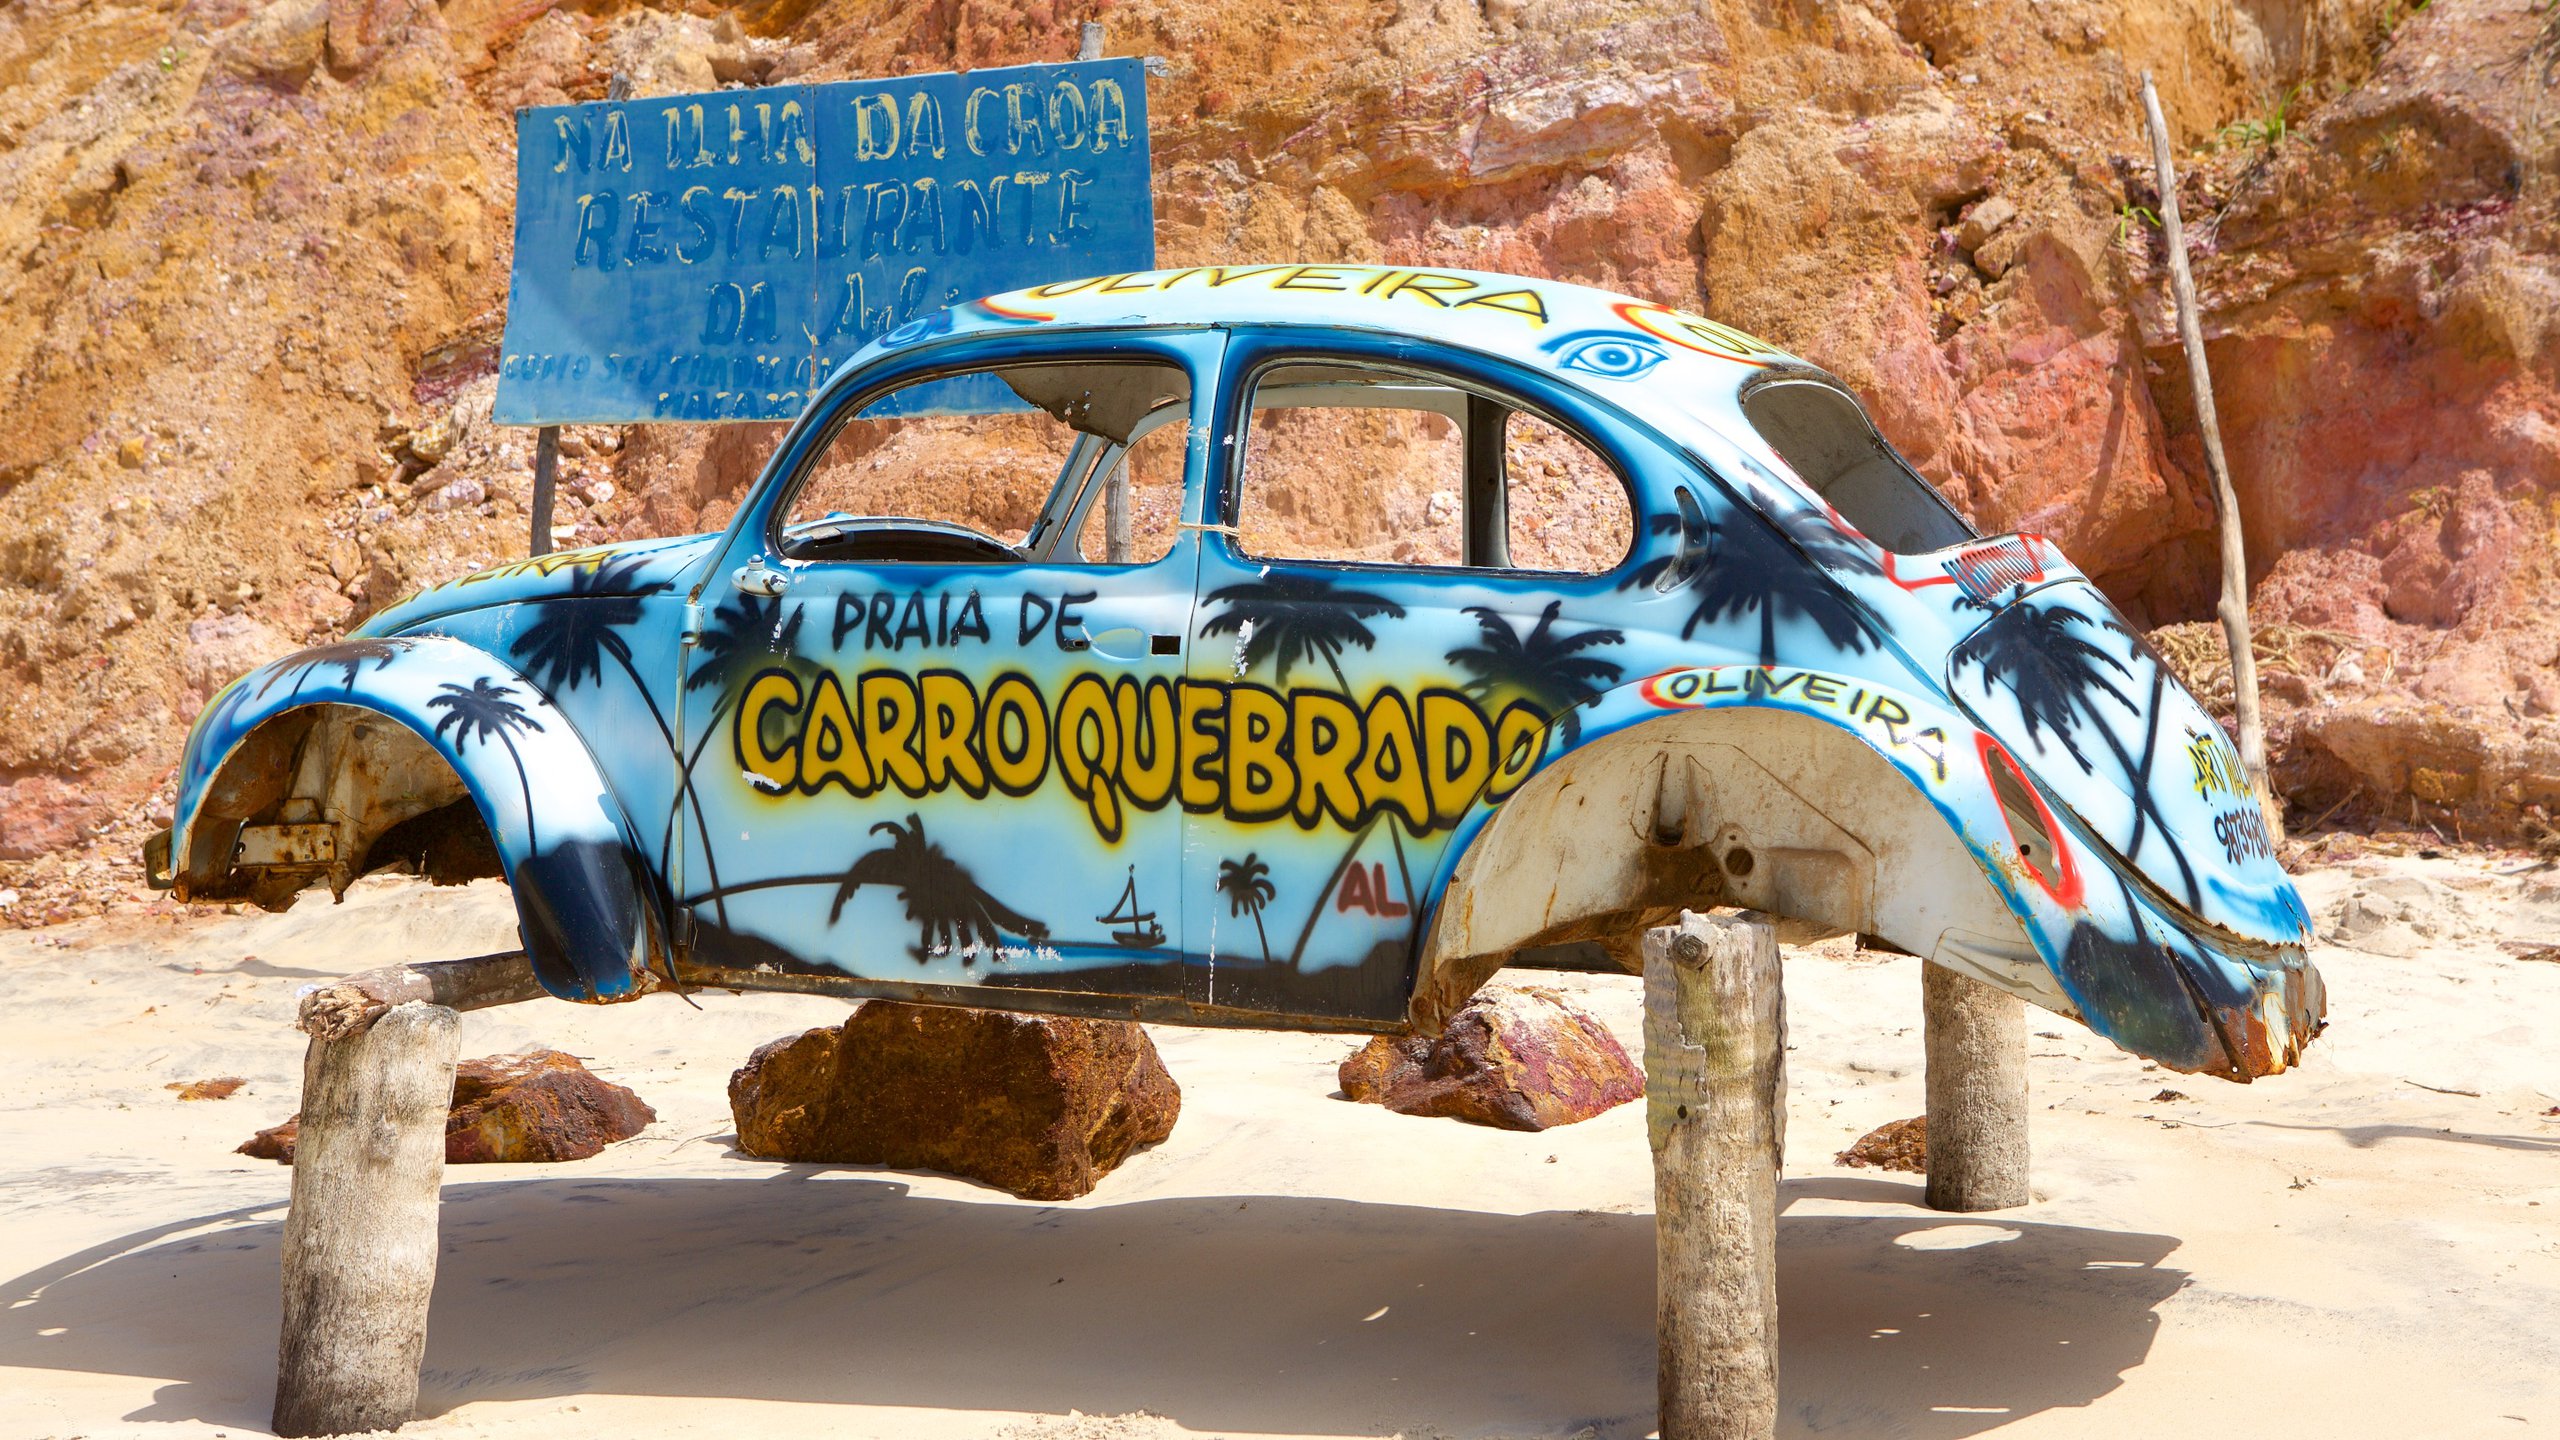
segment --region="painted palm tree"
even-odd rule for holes
[[[2111,734],[2094,697],[2108,695],[2131,717],[2139,708],[2100,668],[2111,669],[2129,681],[2132,673],[2125,664],[2072,629],[2076,614],[2059,606],[2016,605],[2000,611],[1955,650],[1950,667],[1955,674],[1979,664],[1985,689],[2004,685],[2014,695],[2029,738],[2041,745],[2043,733],[2050,730],[2085,773],[2093,772],[2092,762],[2080,747],[2075,733],[2084,712],[2102,734]]]
[[[536,619],[512,644],[508,653],[525,660],[527,676],[550,695],[578,689],[590,681],[601,683],[605,659],[616,661],[638,695],[671,756],[679,750],[677,739],[637,668],[629,642],[619,633],[640,623],[646,599],[669,589],[669,581],[637,586],[633,576],[649,563],[648,556],[632,555],[572,571],[568,591],[532,604]],[[687,773],[680,778],[659,853],[662,861],[670,849],[676,812],[690,806],[702,845],[706,875],[715,893],[720,887],[711,834]],[[725,924],[724,904],[718,910]]]
[[[791,653],[804,618],[804,607],[795,603],[786,608],[783,600],[739,593],[717,606],[695,645],[699,658],[683,682],[686,693],[717,686],[712,709],[683,763],[662,836],[660,854],[668,854],[679,815],[690,805],[703,843],[704,863],[720,919],[726,924],[725,900],[720,898],[717,862],[694,782],[695,766],[718,733],[718,727],[751,667],[760,659]]]
[[[548,693],[574,691],[590,680],[601,681],[603,660],[609,657],[619,664],[643,702],[672,753],[674,738],[648,687],[637,672],[629,642],[619,632],[640,623],[645,598],[667,589],[667,582],[631,587],[632,574],[647,563],[646,557],[633,556],[572,573],[569,591],[532,604],[537,618],[512,644],[509,654],[525,659],[528,677]]]
[[[786,608],[782,598],[739,593],[717,606],[695,645],[698,658],[683,687],[689,692],[717,684],[723,688],[715,706],[715,715],[730,701],[733,687],[755,661],[792,651],[803,622],[803,607],[795,603]]]
[[[841,876],[829,913],[830,926],[839,920],[845,906],[865,884],[894,886],[909,920],[919,926],[919,941],[909,952],[921,963],[933,955],[959,951],[965,967],[974,964],[978,946],[993,950],[1007,931],[1035,942],[1047,939],[1047,925],[1009,909],[976,883],[968,871],[928,838],[919,815],[911,813],[905,825],[885,821],[871,826],[871,833],[890,836],[889,842],[858,857]]]
[[[1266,966],[1271,960],[1268,938],[1262,922],[1262,912],[1276,895],[1274,884],[1269,878],[1270,866],[1259,860],[1256,852],[1248,852],[1243,860],[1221,859],[1216,890],[1230,901],[1230,915],[1249,914],[1254,918]]]
[[[1785,511],[1777,517],[1779,528],[1810,559],[1823,566],[1869,575],[1880,574],[1881,568],[1872,555],[1845,535],[1830,515],[1814,508]]]
[[[450,727],[457,751],[473,741],[485,743],[493,738],[505,747],[518,772],[526,816],[528,851],[539,847],[528,773],[511,734],[518,731],[543,732],[544,726],[517,701],[515,688],[484,676],[476,678],[469,687],[447,682],[427,701],[428,707],[448,711],[434,726],[434,733],[441,737]]]
[[[1871,554],[1844,534],[1833,516],[1819,509],[1790,509],[1775,517],[1779,529],[1805,556],[1820,565],[1866,575],[1880,574],[1882,569]],[[1663,511],[1647,518],[1647,532],[1661,536],[1683,536],[1695,522],[1698,532],[1682,546],[1643,561],[1617,583],[1620,591],[1655,585],[1683,563],[1701,568],[1702,554],[1720,527],[1707,519],[1685,487],[1679,492],[1686,510],[1696,512],[1688,518],[1678,511]],[[1762,471],[1772,484],[1784,489],[1784,483]]]
[[[1311,657],[1326,662],[1346,699],[1352,691],[1338,660],[1346,646],[1374,649],[1376,636],[1364,622],[1374,618],[1402,619],[1406,613],[1399,604],[1371,592],[1339,589],[1322,575],[1275,572],[1256,580],[1221,587],[1207,595],[1207,601],[1227,607],[1200,627],[1202,637],[1231,632],[1243,639],[1243,658],[1247,669],[1273,658],[1279,683],[1284,686],[1292,666]]]
[[[1522,634],[1503,613],[1485,606],[1467,606],[1465,613],[1475,616],[1482,632],[1481,643],[1447,651],[1447,662],[1471,670],[1476,677],[1461,688],[1482,699],[1507,691],[1527,699],[1558,725],[1568,746],[1579,741],[1578,707],[1597,698],[1624,673],[1621,665],[1580,653],[1590,648],[1624,643],[1624,632],[1613,628],[1590,628],[1569,636],[1556,632],[1562,601],[1549,601],[1535,624]]]
[[[1818,566],[1874,575],[1880,568],[1866,550],[1849,539],[1823,512],[1811,509],[1788,510],[1775,521],[1784,539],[1766,532],[1753,518],[1729,512],[1724,522],[1708,518],[1682,490],[1685,513],[1663,512],[1649,517],[1646,528],[1657,536],[1685,536],[1682,546],[1642,562],[1617,583],[1620,591],[1666,584],[1665,577],[1685,569],[1697,603],[1681,632],[1685,640],[1700,626],[1728,616],[1759,615],[1759,661],[1766,666],[1776,661],[1775,627],[1781,618],[1806,618],[1817,624],[1834,646],[1859,653],[1882,639],[1873,620],[1861,606],[1824,576]]]
[[[1696,603],[1680,634],[1687,640],[1698,626],[1757,613],[1759,663],[1777,664],[1776,627],[1781,618],[1811,620],[1835,648],[1862,653],[1881,638],[1869,616],[1836,583],[1793,551],[1775,534],[1750,517],[1737,517],[1729,524],[1708,523],[1713,550],[1691,589]],[[1834,533],[1825,544],[1851,554],[1859,553]]]
[[[1220,587],[1205,598],[1227,608],[1201,626],[1201,636],[1234,632],[1242,641],[1242,661],[1248,670],[1268,658],[1276,661],[1276,679],[1283,686],[1293,665],[1311,657],[1325,661],[1346,701],[1355,698],[1338,658],[1347,646],[1373,650],[1377,638],[1365,622],[1374,618],[1404,619],[1405,609],[1385,597],[1370,592],[1340,589],[1323,575],[1275,572],[1256,580]],[[1317,895],[1289,959],[1297,967],[1327,898],[1382,817],[1373,815],[1355,834],[1326,886]],[[1388,829],[1409,896],[1410,874],[1399,835],[1392,824]]]
[[[387,667],[391,661],[414,647],[415,641],[399,638],[367,638],[339,642],[304,651],[284,663],[261,684],[258,692],[262,697],[289,674],[295,678],[288,695],[298,694],[314,672],[333,666],[341,671],[341,687],[352,687],[367,661],[373,661],[376,671]]]
[[[1616,588],[1622,590],[1654,586],[1663,582],[1663,578],[1686,560],[1693,558],[1692,546],[1685,545],[1645,560],[1620,579]],[[1682,535],[1688,527],[1681,514],[1667,511],[1648,516],[1646,528],[1649,533],[1660,536]]]
[[[2157,822],[2165,835],[2170,829],[2148,785],[2147,766],[2134,758],[2118,731],[2116,717],[2097,703],[2102,695],[2113,700],[2127,718],[2140,717],[2143,709],[2105,674],[2108,669],[2131,681],[2131,668],[2073,628],[2098,623],[2064,606],[2018,603],[2001,610],[1956,648],[1950,660],[1950,678],[1979,665],[1984,689],[2006,687],[2014,697],[2029,740],[2040,746],[2048,730],[2085,773],[2094,773],[2094,764],[2078,742],[2083,723],[2098,736],[2118,763],[2136,814],[2136,827],[2127,849],[2129,858],[2138,858],[2147,825]],[[2201,899],[2192,868],[2174,845],[2169,849],[2185,883],[2190,905]]]

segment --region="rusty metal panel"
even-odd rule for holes
[[[327,823],[248,825],[241,830],[233,864],[243,868],[326,866],[336,860],[338,852],[337,826]]]

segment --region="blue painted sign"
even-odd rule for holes
[[[797,416],[818,384],[867,341],[954,303],[1042,282],[1153,266],[1153,211],[1143,69],[1137,59],[1113,60],[527,109],[518,114],[517,234],[495,419],[506,424],[780,420]]]

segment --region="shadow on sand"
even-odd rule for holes
[[[1508,1215],[1285,1196],[1188,1197],[1084,1208],[918,1196],[876,1173],[782,1166],[757,1179],[529,1179],[448,1183],[422,1408],[436,1414],[470,1402],[607,1392],[1086,1414],[1148,1410],[1200,1431],[1366,1433],[1426,1423],[1457,1433],[1646,1435],[1653,1417],[1652,1217],[1575,1211]],[[1878,1215],[1795,1215],[1781,1220],[1784,1432],[1951,1440],[2107,1394],[2149,1352],[2160,1302],[2186,1282],[2164,1264],[2174,1238],[1920,1211],[1918,1185],[1846,1177],[1789,1182],[1785,1197],[1911,1206]],[[154,1403],[124,1418],[263,1428],[272,1386],[281,1205],[212,1215],[137,1233],[0,1284],[0,1365],[163,1378]]]
[[[2320,1126],[2252,1120],[2253,1126],[2298,1131],[2322,1131],[2338,1135],[2354,1149],[2371,1149],[2389,1140],[2416,1140],[2467,1144],[2491,1148],[2524,1151],[2560,1152],[2560,1141],[2528,1136],[2460,1131],[2447,1127],[2431,1127],[2402,1124],[2372,1124],[2341,1126]]]

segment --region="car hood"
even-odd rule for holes
[[[452,614],[498,605],[570,595],[612,596],[654,593],[689,583],[690,572],[705,560],[720,540],[716,533],[583,548],[499,564],[422,591],[373,614],[353,633],[353,637],[393,635]]]
[[[2029,589],[1997,608],[1952,649],[1947,668],[1947,690],[1967,715],[2028,765],[2035,777],[2174,906],[2231,935],[2270,944],[2300,944],[2310,938],[2307,908],[2277,860],[2236,751],[2224,732],[2095,586],[2073,577]]]

